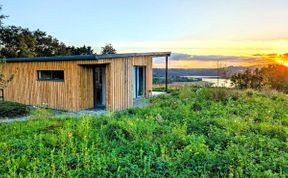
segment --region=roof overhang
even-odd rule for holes
[[[95,55],[86,55],[66,56],[60,56],[42,57],[22,58],[8,58],[4,60],[8,63],[13,62],[40,62],[59,61],[68,61],[87,60],[107,59],[127,58],[132,57],[143,57],[147,56],[154,57],[161,57],[170,56],[171,54],[171,52],[152,52],[148,53],[131,53],[115,54]]]

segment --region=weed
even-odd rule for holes
[[[30,111],[29,107],[23,104],[13,102],[5,101],[0,101],[0,118],[9,117],[18,117],[28,115]]]

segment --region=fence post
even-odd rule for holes
[[[168,56],[166,56],[165,63],[165,89],[167,93],[168,90]]]

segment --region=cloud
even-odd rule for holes
[[[246,57],[240,56],[233,56],[211,55],[193,55],[182,53],[173,53],[169,59],[169,66],[177,68],[202,68],[207,66],[209,68],[214,68],[219,67],[219,62],[221,66],[245,66],[260,65],[264,65],[268,64],[275,63],[276,60],[270,58],[275,56],[271,54],[267,56],[263,54],[258,54]],[[156,58],[154,61],[154,66],[160,67],[163,66],[164,61],[163,58]],[[288,53],[286,56],[288,57]]]
[[[271,54],[256,54],[252,56],[259,57],[271,60],[276,60],[280,59],[284,60],[288,60],[288,53],[280,54],[273,53]]]
[[[206,61],[215,62],[219,61],[228,62],[264,62],[266,59],[260,56],[254,56],[248,57],[234,56],[230,56],[212,55],[194,55],[179,53],[172,53],[171,57],[168,59],[171,61],[175,61],[179,60],[184,61]],[[157,59],[155,59],[156,63],[158,61],[161,61],[161,58]]]
[[[272,62],[280,64],[287,66],[288,66],[288,53],[281,54],[277,54],[273,53],[271,54],[255,54],[254,56],[263,58]]]

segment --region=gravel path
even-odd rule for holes
[[[29,119],[28,117],[20,117],[22,118],[18,118],[4,119],[0,119],[0,124],[3,123],[7,123],[21,121],[25,121]]]
[[[56,118],[60,119],[66,117],[70,117],[79,118],[84,115],[106,115],[107,113],[107,111],[98,109],[95,109],[91,110],[85,110],[77,112],[64,112],[55,110],[51,110],[54,115],[53,119],[54,118]],[[0,119],[0,124],[3,123],[8,123],[22,121],[26,121],[32,118],[28,116],[23,116],[25,117],[14,118]],[[133,105],[137,107],[141,107],[149,105],[149,100],[147,99],[136,99],[133,101]],[[152,95],[155,96],[166,94],[165,92],[153,92]]]

